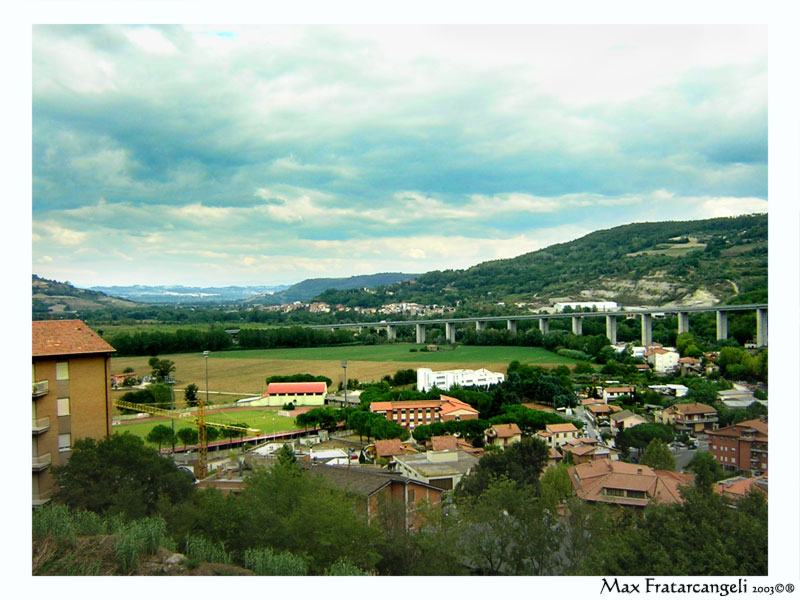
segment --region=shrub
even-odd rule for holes
[[[327,576],[363,576],[368,575],[368,573],[354,565],[345,558],[339,558],[323,573]]]
[[[275,553],[269,548],[261,549],[249,549],[244,552],[244,563],[245,567],[253,571],[256,575],[277,576],[299,576],[308,574],[308,566],[304,559],[289,552]]]
[[[50,503],[33,511],[32,525],[33,539],[40,540],[48,536],[53,537],[58,544],[71,544],[74,540],[76,533],[75,521],[71,510],[67,506],[54,504]]]
[[[285,403],[282,408],[284,410],[285,410],[289,411],[294,410],[295,406],[292,402],[288,402],[290,403]]]
[[[118,531],[120,538],[114,545],[114,552],[119,562],[120,572],[131,573],[138,564],[139,555],[154,555],[165,540],[166,523],[161,517],[156,518],[145,518],[130,522],[119,527]]]
[[[114,545],[114,552],[119,564],[120,571],[124,573],[129,573],[133,571],[138,564],[139,554],[139,547],[137,541],[129,531],[127,534],[123,534],[120,538]]]
[[[206,562],[229,564],[232,562],[231,554],[225,550],[224,543],[215,544],[202,536],[194,535],[187,538],[185,544],[185,553],[188,557]]]

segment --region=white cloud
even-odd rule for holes
[[[54,223],[41,223],[33,225],[44,232],[45,236],[39,240],[42,241],[48,237],[50,241],[60,245],[69,246],[77,246],[82,244],[86,241],[87,237],[86,233],[69,229]]]
[[[213,207],[205,206],[200,203],[185,205],[180,207],[167,209],[175,217],[192,220],[212,220],[216,221],[228,218],[232,214],[232,209],[227,207]]]
[[[705,214],[707,218],[728,217],[754,213],[764,213],[768,212],[768,201],[758,198],[747,198],[722,197],[718,198],[711,198],[704,200],[700,206],[700,213]]]
[[[151,54],[163,55],[176,54],[178,49],[158,30],[148,27],[138,27],[131,29],[125,29],[124,34],[129,40],[139,48],[144,51]]]

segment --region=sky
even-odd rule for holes
[[[511,257],[630,222],[697,219],[767,211],[767,26],[755,25],[552,26],[548,25],[376,26],[232,26],[34,25],[32,35],[32,268],[38,275],[79,285],[181,284],[186,285],[291,284],[307,278],[468,267],[483,261]]]

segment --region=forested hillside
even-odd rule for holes
[[[138,303],[106,295],[102,292],[77,288],[68,282],[60,282],[43,278],[33,273],[32,278],[32,308],[33,318],[49,318],[56,314],[63,314],[69,318],[69,314],[78,311],[97,310],[105,308],[124,308],[137,307]]]
[[[396,273],[379,273],[371,275],[360,275],[344,278],[318,278],[304,280],[284,290],[268,295],[261,295],[248,299],[247,303],[254,303],[270,305],[275,305],[299,301],[307,301],[327,290],[362,290],[366,288],[372,288],[391,285],[398,282],[407,281],[418,276],[414,274]]]
[[[724,301],[745,302],[765,300],[767,295],[767,214],[678,222],[638,223],[595,232],[571,242],[559,244],[513,258],[482,263],[465,270],[431,271],[411,281],[376,290],[371,299],[372,304],[378,305],[382,302],[410,301],[431,304],[526,302],[544,306],[552,304],[552,298],[607,300],[629,305],[646,304],[706,304]],[[340,302],[353,295],[364,296],[360,291],[338,292],[328,291],[318,296],[321,301]]]

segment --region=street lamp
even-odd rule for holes
[[[209,396],[208,375],[208,363],[209,351],[204,351],[203,356],[205,360],[205,366],[206,400],[206,405],[208,405]]]
[[[348,364],[346,360],[342,360],[340,364],[344,370],[344,405],[346,408],[347,404],[347,376],[346,372],[347,366]]]

